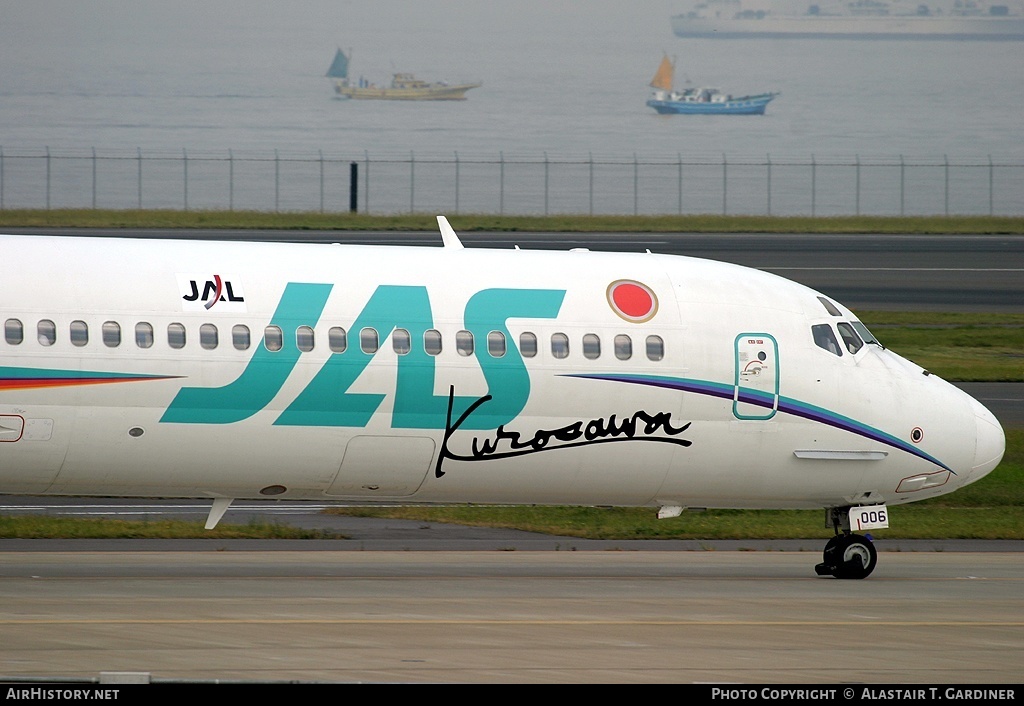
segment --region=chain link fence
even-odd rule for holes
[[[903,158],[801,158],[664,155],[627,158],[488,155],[481,156],[435,155],[308,154],[212,152],[96,151],[5,150],[0,146],[0,209],[84,209],[252,210],[269,212],[466,213],[521,215],[593,214],[618,215],[724,214],[729,215],[985,215],[1018,216],[1024,214],[1024,161],[1011,159]]]

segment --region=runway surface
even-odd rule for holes
[[[814,574],[824,540],[662,541],[581,540],[512,530],[463,527],[425,522],[326,515],[320,503],[238,501],[227,514],[232,523],[257,518],[336,532],[343,540],[1,540],[0,548],[0,680],[95,680],[106,672],[139,672],[154,682],[510,683],[949,684],[1019,684],[1024,644],[1024,541],[878,540],[879,567],[864,581],[842,581]],[[208,501],[3,498],[0,513],[198,519],[208,513]]]
[[[863,582],[816,577],[810,567],[817,556],[801,552],[627,551],[351,552],[353,551],[14,552],[0,554],[0,661],[4,677],[95,678],[103,672],[139,672],[157,681],[440,683],[1019,684],[1024,653],[1024,565],[1019,554],[996,552],[926,552],[885,555],[874,575]]]

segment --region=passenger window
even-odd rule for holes
[[[88,342],[89,335],[88,330],[88,325],[83,321],[77,320],[71,322],[69,330],[70,335],[70,339],[73,345],[80,347],[85,346]]]
[[[856,354],[863,346],[863,342],[850,324],[846,322],[841,322],[836,324],[844,343],[848,351],[852,354]]]
[[[347,333],[345,329],[340,327],[331,327],[328,333],[328,344],[331,351],[335,353],[343,353],[347,348]]]
[[[154,345],[155,337],[153,326],[147,322],[138,322],[135,327],[135,340],[137,347],[144,349],[150,348]]]
[[[629,360],[632,355],[632,342],[630,336],[623,334],[621,334],[616,336],[614,340],[615,354],[619,360]]]
[[[238,350],[246,350],[250,347],[251,339],[250,329],[245,325],[237,324],[232,327],[232,339],[233,347]]]
[[[827,324],[819,324],[817,325],[812,325],[812,333],[815,344],[819,347],[837,356],[842,356],[842,352],[834,332],[831,326]]]
[[[425,350],[429,355],[434,356],[439,355],[442,351],[442,337],[440,332],[433,329],[431,329],[424,332],[424,346]]]
[[[583,338],[583,353],[585,358],[590,359],[597,359],[600,355],[601,349],[599,336],[595,334],[586,334]]]
[[[8,344],[13,345],[17,345],[23,343],[24,335],[23,325],[21,321],[17,319],[7,319],[5,322],[5,339]]]
[[[119,346],[121,342],[121,329],[119,324],[114,321],[107,321],[103,323],[101,332],[103,343],[108,347],[114,348]]]
[[[664,355],[664,343],[662,337],[655,335],[649,335],[646,340],[646,354],[648,359],[652,361],[659,361],[663,359]]]
[[[503,357],[506,352],[506,340],[504,334],[498,331],[492,331],[488,333],[487,339],[488,351],[491,356],[497,358]]]
[[[362,329],[360,333],[360,346],[363,353],[368,354],[373,354],[379,349],[379,339],[377,331],[373,328],[368,327]]]
[[[184,347],[186,343],[186,331],[184,326],[180,323],[170,323],[167,328],[167,338],[169,347],[173,349],[180,349]]]
[[[265,326],[264,339],[264,345],[267,350],[273,352],[280,351],[283,347],[283,332],[279,327],[272,325]]]
[[[219,334],[216,325],[209,323],[200,325],[200,344],[203,349],[212,350],[217,348],[219,343]]]
[[[407,329],[396,328],[392,334],[392,343],[394,352],[398,355],[407,355],[411,350],[411,335]]]
[[[556,333],[551,335],[551,351],[554,358],[561,359],[566,358],[569,354],[569,340],[567,335],[563,333]]]
[[[37,339],[40,344],[46,346],[52,346],[56,341],[56,327],[53,321],[49,320],[40,320],[37,325]]]
[[[538,340],[535,334],[528,332],[524,332],[520,334],[519,343],[520,352],[523,357],[530,358],[537,356],[538,346]]]
[[[296,344],[299,350],[303,352],[309,352],[313,350],[315,341],[314,336],[314,331],[311,327],[303,325],[305,326],[299,326],[296,330]]]
[[[465,357],[473,355],[475,348],[475,344],[473,334],[470,332],[465,330],[461,330],[456,333],[456,349],[459,354]]]

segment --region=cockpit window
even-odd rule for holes
[[[860,336],[866,344],[874,344],[881,347],[880,342],[874,337],[863,323],[855,320],[851,322],[854,329]]]
[[[842,356],[842,352],[832,327],[828,324],[818,324],[811,327],[814,341],[817,346],[838,356]]]
[[[829,314],[837,317],[842,315],[838,308],[829,300],[823,296],[819,296],[818,299],[824,307]]]
[[[850,324],[846,322],[841,322],[836,324],[844,343],[848,351],[852,354],[856,354],[864,345],[863,341]]]

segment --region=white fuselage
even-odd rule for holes
[[[1004,449],[1003,431],[989,412],[955,387],[874,343],[845,344],[839,325],[857,320],[849,310],[803,286],[756,270],[691,258],[638,254],[29,236],[0,236],[0,493],[237,498],[298,498],[752,508],[810,508],[907,502],[946,493],[980,478],[998,464]],[[830,330],[841,347],[835,350],[820,336]]]

